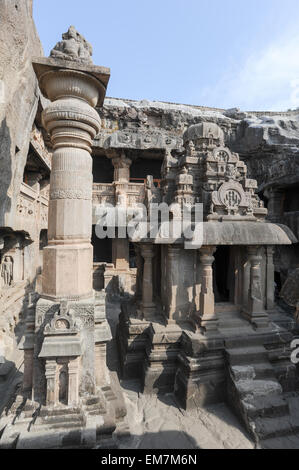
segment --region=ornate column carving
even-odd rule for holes
[[[215,313],[215,302],[213,288],[213,272],[212,265],[214,261],[214,257],[213,255],[216,249],[214,246],[204,246],[199,250],[200,260],[202,267],[201,287],[200,298],[200,326],[207,331],[214,330],[218,330],[218,321],[217,317]]]
[[[153,290],[152,267],[152,260],[154,256],[153,247],[151,244],[146,245],[141,245],[141,253],[144,260],[143,272],[142,295],[142,311],[145,319],[149,320],[153,319],[155,312],[155,305],[153,301]]]
[[[262,258],[259,253],[259,246],[248,246],[247,249],[248,256],[248,260],[250,264],[250,279],[248,295],[248,299],[246,316],[254,325],[259,326],[267,326],[268,322],[268,316],[265,311],[264,308],[262,289],[261,264]]]
[[[42,119],[43,125],[50,135],[54,151],[52,159],[52,168],[50,184],[49,219],[48,244],[44,251],[42,295],[52,300],[66,299],[75,300],[92,297],[92,246],[90,242],[92,221],[92,158],[90,157],[92,141],[100,129],[100,118],[94,107],[102,104],[105,94],[108,74],[108,69],[87,65],[76,65],[76,71],[71,61],[55,59],[38,59],[33,64],[43,95],[52,102],[43,112]]]

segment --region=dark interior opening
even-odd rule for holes
[[[95,225],[93,225],[92,228],[92,237],[91,242],[93,246],[94,249],[93,254],[93,262],[98,263],[96,262],[101,262],[112,263],[112,239],[110,238],[106,238],[102,239],[98,238],[95,232]]]
[[[136,260],[136,253],[135,248],[133,243],[129,242],[129,267],[131,268],[135,268],[137,267]]]
[[[284,212],[295,212],[299,211],[299,196],[298,198],[299,190],[299,184],[298,184],[291,186],[285,190],[284,208]]]
[[[93,182],[96,183],[112,183],[114,179],[114,169],[112,163],[110,159],[103,155],[97,155],[93,156]]]
[[[215,302],[228,302],[230,299],[230,293],[228,283],[228,275],[230,256],[230,251],[229,247],[225,246],[219,246],[214,254],[215,260],[213,264],[213,272],[214,288]]]
[[[130,170],[130,181],[132,182],[136,181],[137,182],[141,182],[145,180],[148,175],[152,175],[154,179],[160,181],[161,177],[161,172],[162,160],[158,159],[144,159],[140,158],[132,162]]]

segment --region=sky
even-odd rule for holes
[[[227,109],[235,107],[249,111],[281,111],[299,107],[299,0],[84,0],[34,0],[34,18],[46,57],[52,48],[61,38],[61,34],[72,24],[93,45],[93,60],[95,64],[111,68],[111,76],[106,96],[139,100],[145,99],[223,108]]]

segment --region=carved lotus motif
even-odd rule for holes
[[[246,194],[241,184],[231,181],[221,185],[218,191],[213,192],[212,197],[212,201],[215,207],[221,207],[229,212],[233,212],[237,213],[240,207],[244,208],[248,207],[248,201],[246,197]]]

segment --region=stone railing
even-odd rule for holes
[[[37,191],[25,183],[22,183],[17,203],[16,212],[17,210],[16,219],[16,230],[27,231],[33,239],[37,236],[37,231],[48,228],[48,199],[45,193]]]
[[[115,188],[113,183],[94,183],[93,186],[93,205],[99,205],[108,203],[109,204],[115,205]]]
[[[116,201],[115,194],[115,187],[114,183],[93,183],[93,205],[97,205],[109,203],[110,204],[115,205]],[[132,206],[138,203],[143,203],[145,194],[145,189],[144,184],[140,183],[128,183],[127,196],[127,201],[129,206]]]
[[[127,193],[128,197],[128,205],[130,206],[134,205],[138,203],[142,203],[144,202],[145,192],[145,185],[142,183],[129,183],[128,185],[128,189]]]

